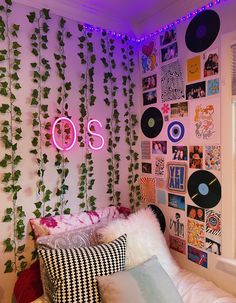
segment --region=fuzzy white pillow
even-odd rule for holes
[[[132,268],[144,262],[154,255],[157,256],[160,263],[167,273],[171,276],[175,275],[179,270],[178,266],[171,255],[165,239],[163,233],[161,232],[160,225],[151,209],[147,208],[148,209],[142,209],[137,212],[132,214],[126,219],[118,219],[110,223],[105,227],[98,230],[98,237],[101,242],[109,242],[117,238],[125,233],[127,237],[126,268]]]

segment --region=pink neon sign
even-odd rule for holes
[[[52,129],[52,138],[53,142],[57,149],[61,150],[62,151],[66,151],[70,150],[74,146],[76,139],[76,137],[77,135],[75,126],[72,120],[66,117],[59,117],[54,121]],[[65,121],[69,123],[72,127],[73,131],[71,144],[67,147],[61,147],[57,142],[55,134],[56,134],[56,131],[55,131],[57,123]],[[95,119],[93,119],[89,121],[87,127],[88,132],[93,136],[97,137],[101,140],[101,144],[98,146],[97,147],[93,146],[90,140],[88,140],[88,144],[91,149],[95,150],[99,150],[103,148],[104,144],[104,140],[103,136],[91,130],[91,124],[95,123],[99,125],[100,128],[102,128],[102,125],[100,121]]]

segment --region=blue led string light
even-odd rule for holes
[[[154,37],[161,34],[162,33],[167,30],[175,27],[181,23],[186,21],[192,18],[201,12],[206,10],[208,9],[212,9],[212,7],[219,4],[224,2],[221,0],[214,0],[205,5],[200,8],[196,9],[170,23],[151,33],[140,38],[133,37],[129,37],[128,35],[123,33],[119,33],[115,31],[108,30],[100,27],[96,27],[92,25],[86,23],[82,24],[85,29],[89,31],[104,32],[108,33],[107,34],[117,38],[125,39],[125,38],[131,41],[139,43]]]

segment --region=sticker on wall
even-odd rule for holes
[[[163,117],[159,109],[158,109],[154,107],[149,107],[143,114],[141,120],[141,128],[144,135],[149,138],[153,138],[157,137],[160,133],[162,129],[163,125]]]
[[[156,191],[155,182],[155,178],[144,177],[140,177],[140,185],[141,199],[144,205],[147,205],[151,203],[156,203]]]
[[[150,160],[151,158],[151,142],[149,141],[141,141],[141,151],[142,159],[146,160]]]
[[[151,71],[153,71],[157,66],[157,62],[158,62],[157,58],[157,54],[156,41],[151,41],[142,46],[141,51],[141,58],[142,72],[145,73]]]
[[[203,147],[201,146],[189,146],[189,167],[193,169],[202,169],[203,167]]]
[[[178,60],[177,61],[164,65],[161,68],[161,98],[162,102],[180,99],[184,97],[184,84],[181,65],[180,64]]]
[[[176,212],[175,214],[175,218],[170,218],[170,223],[169,227],[171,232],[176,236],[184,238],[185,233],[184,230],[184,225],[183,221],[181,217],[181,213],[180,212]]]
[[[212,208],[216,206],[219,202],[221,198],[221,186],[219,181],[216,176],[208,171],[204,170],[198,170],[191,175],[188,180],[188,192],[190,197],[194,203],[203,208]]]
[[[200,80],[201,78],[201,59],[200,55],[198,56],[196,56],[187,60],[187,82],[191,82]]]
[[[181,160],[179,161],[183,160],[186,161],[188,158],[188,151],[187,146],[172,146],[172,160]]]
[[[151,208],[151,209],[155,215],[160,224],[161,231],[164,233],[166,228],[166,222],[165,217],[163,213],[159,207],[158,207],[154,204],[149,204],[148,207]]]
[[[209,234],[220,237],[221,235],[221,214],[218,212],[213,211],[215,210],[206,210],[206,230],[207,234]]]
[[[170,248],[180,253],[185,254],[186,254],[186,241],[180,238],[174,237],[176,236],[169,235],[169,238]]]
[[[186,191],[186,181],[187,171],[187,167],[185,164],[179,163],[169,163],[171,162],[167,163],[168,175],[167,181],[168,183],[168,190],[171,191],[183,193],[187,192]]]
[[[213,119],[215,108],[214,110],[214,105],[210,104],[205,106],[200,105],[196,106],[195,111],[194,121],[195,123],[195,134],[197,138],[199,138],[207,140],[212,137],[215,132],[214,117]]]
[[[178,57],[178,47],[177,42],[175,42],[161,49],[161,61],[162,63],[173,59],[177,57]]]
[[[142,166],[142,173],[144,173],[151,174],[152,172],[152,164],[150,163],[145,163],[147,162],[144,163],[143,161]]]
[[[187,217],[203,222],[205,222],[205,210],[202,208],[196,207],[191,205],[187,205]]]
[[[170,28],[172,29],[167,29],[167,30],[163,32],[165,33],[160,34],[160,46],[163,46],[176,41],[176,28]]]
[[[181,196],[173,194],[168,193],[168,206],[174,208],[182,210],[185,210],[185,197],[183,196]]]
[[[161,108],[162,112],[164,115],[168,115],[170,109],[169,104],[163,104],[163,106]]]
[[[145,91],[151,89],[156,88],[157,83],[156,74],[149,76],[142,79],[142,87],[143,91]]]
[[[196,248],[189,246],[188,247],[188,259],[193,262],[206,268],[208,267],[208,258],[207,253],[200,250]]]
[[[194,16],[189,24],[186,31],[185,38],[186,45],[190,51],[197,53],[201,52],[205,50],[210,47],[215,40],[219,32],[220,28],[220,20],[219,16],[215,11],[211,10],[204,10]]]
[[[164,121],[167,122],[169,121],[169,116],[167,115],[164,116]]]
[[[188,244],[190,244],[198,248],[204,248],[205,230],[205,224],[202,222],[197,221],[189,219],[188,218],[187,225],[187,234]]]
[[[166,179],[162,178],[158,178],[157,176],[156,181],[156,187],[159,189],[166,189],[167,185]]]
[[[188,102],[181,102],[179,103],[175,103],[171,104],[171,110],[170,117],[173,118],[180,118],[188,116]]]
[[[221,244],[211,239],[207,238],[206,237],[205,250],[208,252],[213,253],[217,255],[221,255]]]
[[[177,121],[173,121],[168,125],[167,132],[168,137],[171,142],[175,143],[181,141],[183,139],[185,132],[185,128],[183,124],[181,122]]]
[[[208,52],[206,52],[203,54],[204,68],[204,77],[213,76],[218,74],[219,72],[219,62],[218,57],[219,59],[218,53],[218,49],[216,49]]]
[[[157,190],[157,202],[161,204],[166,204],[166,192],[162,190]]]
[[[167,141],[152,141],[152,154],[167,154]]]
[[[201,98],[206,97],[206,82],[204,81],[202,81],[197,83],[186,85],[186,98],[187,100]]]
[[[211,79],[213,80],[208,80],[207,83],[207,95],[210,96],[219,94],[219,79]]]
[[[220,171],[221,169],[221,147],[218,145],[213,145],[211,146],[205,146],[205,169],[210,170],[215,170]]]
[[[152,104],[157,103],[157,95],[156,90],[152,90],[154,91],[150,91],[143,94],[143,103],[144,107],[145,105],[149,105]]]
[[[155,162],[155,175],[161,177],[163,177],[165,174],[165,158],[163,157],[156,157]]]

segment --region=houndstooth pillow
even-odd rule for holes
[[[127,235],[122,235],[117,239],[107,244],[103,244],[96,246],[68,249],[38,250],[40,258],[42,259],[52,283],[53,287],[53,301],[57,303],[100,303],[101,301],[96,280],[96,276],[108,275],[125,269],[126,241]]]

